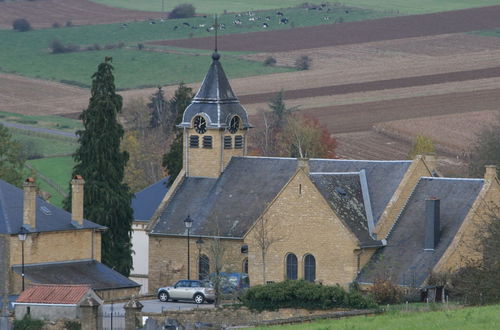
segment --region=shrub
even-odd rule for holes
[[[21,320],[14,320],[13,325],[13,329],[16,330],[39,330],[43,328],[44,322],[40,320],[31,319],[30,315],[26,314]]]
[[[81,330],[81,323],[77,321],[66,321],[65,324],[65,328],[68,330]]]
[[[168,19],[169,18],[171,19],[186,18],[195,16],[195,7],[191,4],[181,4],[177,6],[169,13]]]
[[[264,63],[263,61],[264,66],[274,66],[276,63],[277,62],[275,58],[271,56],[268,56],[264,61]]]
[[[296,60],[295,64],[295,68],[298,70],[307,70],[310,68],[312,61],[308,56],[304,55],[303,55]]]
[[[52,28],[60,28],[60,24],[58,22],[54,22],[52,25]]]
[[[140,43],[138,43],[137,46],[138,50],[143,50],[144,48],[144,44]]]
[[[390,304],[401,303],[404,293],[399,287],[387,279],[376,279],[373,285],[370,289],[372,296],[376,303],[381,304]]]
[[[72,27],[73,25],[72,21],[70,20],[71,21],[67,21],[65,24],[66,27]]]
[[[49,46],[51,48],[51,52],[54,54],[58,54],[65,53],[75,52],[79,50],[79,46],[75,45],[64,45],[60,40],[56,39],[54,39]]]
[[[344,308],[373,308],[377,305],[369,298],[356,291],[348,292],[339,286],[325,286],[312,283],[302,280],[295,281],[287,281],[256,286],[252,287],[245,292],[241,298],[244,305],[253,310],[263,311],[264,310],[275,310],[281,308],[303,308],[311,310],[319,309]]]
[[[27,20],[23,18],[15,19],[12,25],[14,30],[21,32],[29,31],[33,29],[32,28],[28,20]]]

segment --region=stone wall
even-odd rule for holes
[[[374,310],[343,310],[341,309],[310,311],[302,309],[282,309],[275,311],[253,312],[244,307],[238,308],[195,309],[188,311],[166,311],[162,314],[150,313],[141,313],[141,315],[156,320],[159,325],[163,325],[166,319],[175,320],[184,326],[193,326],[197,323],[202,324],[206,326],[210,325],[215,328],[231,326],[258,325],[282,324],[304,322],[325,318],[338,318],[361,315],[372,315],[378,312]]]
[[[298,279],[304,278],[304,257],[308,254],[312,254],[316,262],[316,281],[329,285],[341,284],[346,285],[352,281],[357,273],[357,256],[354,251],[357,247],[357,240],[347,227],[338,218],[311,181],[306,170],[299,170],[289,183],[271,204],[262,217],[266,223],[258,222],[245,237],[245,241],[248,245],[249,273],[250,280],[252,285],[263,283],[263,276],[261,250],[256,238],[257,233],[263,230],[267,231],[271,241],[275,241],[270,247],[266,257],[266,281],[280,282],[286,279],[285,262],[287,254],[292,253],[296,255],[298,263]]]

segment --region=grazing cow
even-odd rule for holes
[[[275,15],[279,16],[283,16],[285,15],[281,12],[279,11],[275,13],[277,14]]]
[[[191,25],[187,22],[183,22],[182,24],[186,26],[190,26]]]
[[[330,20],[330,17],[326,16],[322,18],[324,19],[323,20],[327,21]]]
[[[156,24],[156,22],[154,21],[150,21],[149,24]]]
[[[219,29],[223,30],[226,29],[226,25],[224,23],[220,23],[222,24],[219,24]]]
[[[173,29],[174,31],[178,29],[178,26],[176,24]]]
[[[265,19],[269,21],[271,20],[271,17],[270,16],[266,16]]]
[[[253,16],[256,14],[254,12],[250,11],[247,12],[248,16]]]
[[[243,22],[239,19],[237,19],[233,21],[233,24],[236,25],[241,25],[242,23]]]
[[[201,28],[205,27],[205,24],[199,24],[198,26]]]
[[[286,18],[281,18],[280,20],[280,24],[286,24],[290,21]]]
[[[268,23],[262,23],[262,27],[264,28],[268,28],[269,27]]]

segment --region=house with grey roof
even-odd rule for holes
[[[134,252],[132,256],[133,267],[129,278],[137,283],[141,284],[140,294],[148,292],[148,270],[149,242],[146,230],[150,219],[164,197],[168,190],[168,185],[169,177],[158,181],[138,192],[134,196],[132,203],[133,214],[134,220],[132,224],[133,233],[131,238],[132,248]]]
[[[252,126],[245,111],[234,94],[220,62],[220,56],[215,52],[209,70],[191,105],[187,107],[179,127],[183,129],[184,139],[183,168],[152,216],[148,227],[149,239],[149,292],[183,278],[200,278],[214,271],[222,257],[222,270],[249,273],[251,285],[288,279],[303,279],[322,283],[347,285],[354,281],[371,282],[369,267],[375,274],[380,267],[376,260],[397,259],[393,277],[403,283],[415,268],[419,268],[419,285],[426,277],[426,267],[437,267],[456,242],[456,238],[477,200],[498,183],[497,179],[479,180],[437,179],[434,156],[418,156],[415,160],[385,161],[331,159],[306,159],[267,157],[252,157],[247,155],[247,132]],[[453,209],[453,220],[445,212],[442,224],[435,232],[443,231],[434,254],[415,250],[427,228],[421,217],[427,212],[419,209],[422,199],[430,197],[441,198],[446,211]]]
[[[125,297],[138,293],[140,285],[101,263],[101,234],[106,228],[83,218],[83,199],[84,179],[77,175],[72,181],[72,213],[67,212],[45,201],[37,195],[37,186],[34,179],[29,178],[24,182],[22,190],[0,179],[0,286],[3,286],[1,292],[17,295],[32,284],[50,284],[63,285],[74,284],[88,285],[104,299]]]

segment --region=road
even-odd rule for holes
[[[189,310],[199,308],[212,308],[215,306],[212,304],[208,304],[206,303],[199,305],[189,302],[169,302],[165,303],[161,302],[157,299],[152,299],[150,300],[141,300],[141,302],[144,306],[141,312],[154,313],[161,313],[166,310]],[[109,304],[103,305],[103,311],[107,312],[111,312],[111,307],[116,312],[123,312],[123,307],[126,303],[118,303],[113,305]]]
[[[0,122],[3,125],[7,127],[11,127],[19,129],[37,132],[50,134],[63,136],[76,139],[77,137],[75,133],[67,132],[62,131],[36,127],[25,125],[14,123],[4,122]]]

